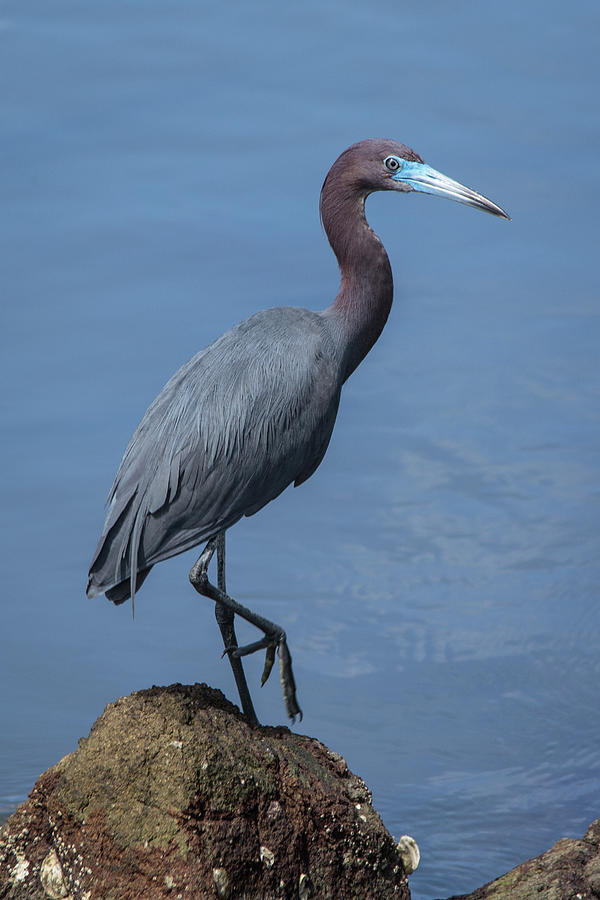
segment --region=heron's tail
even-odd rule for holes
[[[135,490],[128,495],[124,491],[122,496],[113,498],[108,511],[106,522],[90,567],[88,583],[86,591],[88,597],[92,598],[104,593],[114,604],[119,604],[130,598],[147,577],[152,565],[144,566],[144,560],[140,559],[139,548],[143,517],[140,513],[140,506]]]
[[[121,604],[130,598],[131,594],[131,579],[129,577],[104,592],[106,597],[116,605]],[[142,570],[138,571],[136,579],[136,591],[140,588],[153,566],[149,566]]]
[[[103,593],[116,605],[121,604],[130,598],[131,594],[131,581],[130,576],[109,588],[99,586],[96,582],[93,570],[90,571],[86,593],[89,598],[93,598]],[[149,566],[137,572],[136,579],[136,592],[141,587],[153,566]]]

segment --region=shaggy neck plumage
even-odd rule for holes
[[[338,261],[341,273],[341,284],[339,293],[327,312],[339,323],[348,342],[344,364],[344,380],[353,372],[378,339],[389,315],[393,297],[393,279],[388,257],[381,241],[367,223],[365,215],[365,200],[370,192],[367,187],[352,179],[351,173],[336,164],[327,177],[321,193],[321,217],[326,234]]]

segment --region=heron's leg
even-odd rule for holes
[[[200,594],[214,600],[218,604],[228,610],[231,615],[236,614],[264,632],[264,637],[258,641],[242,647],[230,644],[226,647],[226,651],[234,660],[261,649],[266,649],[265,665],[261,682],[265,684],[274,663],[276,650],[279,657],[280,679],[287,713],[293,720],[297,714],[301,719],[302,713],[296,699],[296,689],[292,669],[291,656],[288,649],[285,631],[279,626],[242,605],[228,595],[225,590],[215,586],[209,581],[207,573],[208,566],[217,546],[218,536],[210,540],[189,574],[190,582]]]
[[[255,712],[246,680],[241,658],[228,652],[229,659],[240,698],[243,711],[249,722],[258,724],[258,720]],[[238,644],[234,626],[234,612],[221,603],[215,602],[215,616],[221,632],[226,650],[230,648],[237,648]],[[225,532],[223,531],[217,535],[215,540],[217,555],[218,587],[224,594],[226,590],[225,569]]]

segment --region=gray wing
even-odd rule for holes
[[[278,308],[258,313],[231,330],[194,357],[175,374],[144,415],[127,448],[108,499],[109,506],[105,525],[91,567],[87,592],[90,597],[106,592],[117,603],[133,595],[153,564],[184,551],[228,528],[243,516],[255,513],[293,482],[300,484],[316,470],[327,448],[335,421],[341,388],[340,369],[325,319],[320,314],[296,308]]]

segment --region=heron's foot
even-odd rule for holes
[[[265,664],[261,681],[263,686],[269,676],[274,664],[276,651],[279,657],[280,678],[287,715],[294,721],[297,715],[301,720],[302,713],[296,698],[296,687],[292,669],[291,655],[287,646],[286,634],[281,627],[245,607],[228,595],[224,589],[215,586],[209,581],[207,571],[211,559],[217,547],[217,537],[209,542],[198,560],[192,568],[189,575],[190,581],[199,594],[211,598],[232,616],[236,614],[263,632],[264,636],[259,640],[241,647],[236,646],[231,639],[224,638],[226,646],[225,652],[229,657],[232,664],[247,655],[262,649],[266,650]],[[251,715],[245,711],[247,706],[256,721],[249,696],[246,705],[240,690],[244,711],[250,719]]]
[[[296,695],[296,687],[292,667],[292,660],[284,634],[283,640],[278,645],[277,650],[279,658],[280,678],[286,709],[290,718],[294,721],[296,714],[301,722],[302,718],[302,711],[297,702]]]
[[[271,643],[266,649],[264,669],[261,678],[261,687],[263,687],[269,677],[274,664],[276,650],[278,646],[278,643]]]
[[[229,647],[226,651],[230,657],[237,658],[251,654],[262,649],[266,649],[265,663],[261,679],[261,687],[265,684],[271,673],[275,660],[276,652],[279,658],[280,681],[287,714],[293,721],[297,715],[302,720],[302,712],[297,701],[295,680],[293,675],[291,654],[287,645],[286,633],[281,628],[273,632],[265,635],[262,639],[240,647]]]

